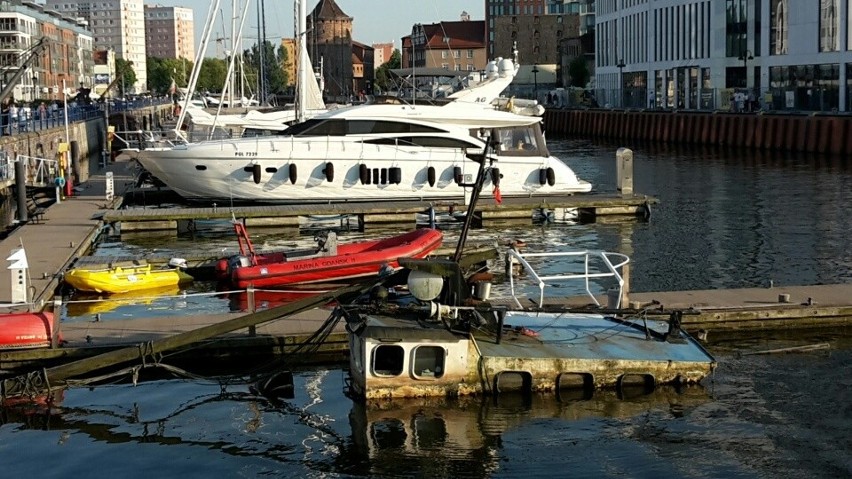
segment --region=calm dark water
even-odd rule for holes
[[[852,335],[845,329],[804,334],[778,334],[713,342],[708,346],[719,362],[718,372],[701,387],[682,390],[662,388],[652,394],[620,398],[605,392],[589,398],[517,397],[357,405],[344,396],[345,372],[338,369],[298,373],[296,399],[273,406],[250,395],[245,381],[163,380],[66,390],[50,410],[34,405],[0,409],[0,464],[9,477],[123,476],[265,477],[696,477],[849,477],[852,473],[852,401]],[[607,249],[632,256],[632,289],[640,291],[734,287],[848,282],[852,253],[847,244],[852,173],[847,165],[820,157],[756,155],[744,152],[669,150],[636,146],[636,190],[661,199],[649,221],[574,225],[559,224],[475,232],[473,240],[500,242],[523,238],[532,252],[549,247]],[[550,147],[600,191],[614,190],[615,146],[554,140]],[[228,308],[226,299],[190,295],[116,310],[118,315],[173,313],[177,310]],[[202,244],[220,249],[233,244],[226,231],[218,237],[139,240],[112,247],[144,254],[154,248],[178,251]],[[831,344],[831,350],[797,354],[754,355],[749,353],[824,342]],[[308,237],[269,238],[264,241],[306,242]]]

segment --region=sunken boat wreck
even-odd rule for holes
[[[507,391],[538,392],[577,388],[592,390],[597,388],[697,383],[714,371],[716,361],[706,350],[680,327],[682,316],[694,311],[666,310],[655,305],[641,310],[620,308],[624,281],[619,269],[630,260],[622,254],[599,251],[582,251],[524,254],[512,248],[506,257],[523,268],[539,287],[539,297],[526,308],[515,292],[514,281],[509,273],[514,305],[488,301],[488,273],[464,274],[460,262],[470,222],[485,178],[500,178],[495,159],[486,155],[469,155],[481,165],[475,182],[464,186],[472,188],[470,205],[453,258],[399,258],[402,269],[362,289],[366,292],[352,301],[340,301],[332,317],[345,320],[349,339],[349,393],[354,397],[368,399],[494,394]],[[548,281],[562,282],[571,280],[583,281],[591,302],[584,308],[551,308],[544,305],[544,293]],[[544,260],[569,262],[563,270],[579,271],[557,276],[542,276],[535,272],[534,263]],[[607,292],[617,299],[610,309],[603,308],[591,290],[614,282]]]

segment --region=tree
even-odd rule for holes
[[[196,90],[201,91],[207,91],[220,92],[223,90],[227,76],[227,64],[224,59],[212,58],[206,58],[202,61],[196,86]]]
[[[390,70],[401,68],[401,52],[395,48],[389,60],[381,65],[376,71],[374,85],[384,91],[391,89],[392,86]]]
[[[580,56],[572,59],[568,67],[570,79],[570,86],[585,88],[588,83],[590,78],[590,73],[585,58]]]
[[[286,49],[281,44],[277,50],[271,42],[267,41],[264,43],[263,58],[264,74],[267,94],[282,94],[293,80],[289,78],[289,73],[285,68],[290,62],[289,56]],[[245,70],[246,81],[251,82],[254,90],[260,86],[258,81],[261,62],[260,48],[258,44],[254,44],[251,48],[243,51],[243,66]]]
[[[116,75],[119,80],[118,81],[117,87],[122,97],[125,97],[127,89],[132,89],[137,81],[137,76],[133,66],[133,61],[128,61],[122,58],[116,58],[115,61]]]
[[[164,94],[170,89],[173,79],[177,87],[186,87],[188,83],[188,78],[192,69],[192,62],[185,59],[165,59],[150,57],[147,60],[147,68],[148,84],[149,90]]]

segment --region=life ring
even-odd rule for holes
[[[427,180],[430,187],[434,187],[434,186],[436,182],[436,171],[434,167],[431,166],[427,168]]]
[[[365,185],[370,184],[370,171],[366,164],[359,164],[359,177],[361,184]]]
[[[327,162],[325,167],[322,171],[326,177],[327,181],[332,182],[333,182],[334,176],[334,170],[333,163],[329,162]]]
[[[296,164],[290,162],[289,167],[289,179],[291,183],[292,184],[296,184],[295,183],[297,179],[297,168]]]

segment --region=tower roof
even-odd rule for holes
[[[308,15],[312,18],[320,20],[352,20],[352,18],[345,14],[342,9],[338,6],[334,0],[319,0],[314,10]]]

